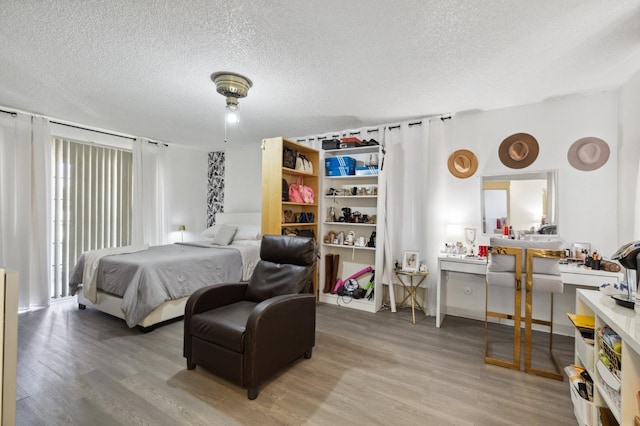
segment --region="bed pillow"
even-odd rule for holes
[[[207,238],[213,239],[216,235],[221,226],[219,223],[208,228],[204,231],[202,232],[201,236]]]
[[[233,239],[234,241],[245,240],[260,240],[261,228],[259,225],[237,225],[237,231]]]
[[[217,245],[224,245],[224,246],[228,245],[232,242],[237,230],[237,226],[224,225],[220,225],[213,239],[212,244]]]

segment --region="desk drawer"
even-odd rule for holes
[[[486,275],[487,263],[465,263],[458,261],[449,260],[441,259],[439,265],[441,271],[447,271],[480,275]]]
[[[601,284],[608,283],[617,282],[616,276],[606,275],[585,274],[566,272],[561,272],[562,281],[565,284],[577,285],[593,287],[600,287]]]

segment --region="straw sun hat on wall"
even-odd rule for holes
[[[467,178],[473,175],[477,171],[478,165],[478,160],[474,153],[465,149],[454,151],[449,157],[448,162],[448,168],[452,175],[459,178]]]

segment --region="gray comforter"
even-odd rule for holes
[[[128,326],[133,327],[155,309],[166,301],[178,299],[191,294],[200,287],[222,282],[240,282],[243,277],[243,265],[241,253],[238,249],[230,247],[202,247],[173,244],[161,246],[152,246],[147,250],[131,253],[107,256],[101,259],[98,267],[97,285],[100,290],[123,297],[121,306]],[[71,276],[70,283],[72,294],[76,292],[83,279],[84,253],[78,261]]]

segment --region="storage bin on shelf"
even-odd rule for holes
[[[594,365],[594,349],[593,344],[589,344],[581,335],[580,337],[576,337],[576,350],[581,361],[586,366],[588,370],[592,370]]]
[[[621,376],[621,352],[620,348],[621,342],[620,337],[607,327],[597,329],[597,335],[599,340],[601,352],[600,353],[599,360],[615,377],[618,383],[618,389]]]
[[[619,411],[621,408],[621,372],[622,366],[621,361],[620,346],[616,345],[618,350],[614,349],[619,338],[608,326],[597,329],[596,335],[599,349],[598,357],[596,361],[596,368],[599,378],[598,382],[604,397],[610,400],[611,404],[610,408],[614,408]]]
[[[325,157],[325,164],[326,176],[351,176],[355,175],[356,161],[354,158],[347,156],[338,156],[334,157]]]
[[[578,388],[578,382],[585,382],[580,376],[575,369],[575,366],[567,366],[565,369],[565,373],[569,378],[569,383],[571,399],[574,409],[574,414],[580,426],[593,426],[592,411],[594,403],[580,395]]]
[[[355,171],[355,175],[360,176],[377,176],[378,174],[378,170],[379,170],[377,166],[364,166],[360,167],[356,167]]]

